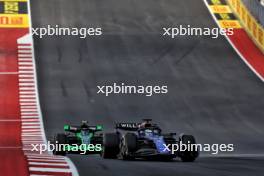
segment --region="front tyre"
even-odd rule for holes
[[[67,136],[64,134],[57,134],[54,138],[54,143],[58,142],[58,144],[67,144]],[[53,154],[56,155],[60,155],[65,156],[66,154],[66,150],[65,152],[63,148],[62,148],[58,150],[57,149],[59,148],[55,147],[54,151],[53,149]]]
[[[179,155],[182,161],[185,162],[191,162],[195,161],[195,160],[198,156],[199,155],[198,151],[194,150],[195,148],[191,150],[193,151],[187,151],[189,150],[184,151],[180,151]],[[191,135],[183,135],[180,139],[181,143],[187,145],[196,144],[195,138]]]
[[[136,158],[133,155],[133,154],[137,149],[137,136],[133,133],[127,133],[127,135],[126,133],[122,139],[121,145],[121,149],[120,154],[122,159],[125,160],[132,160]]]
[[[116,133],[107,133],[103,135],[103,142],[101,156],[106,159],[110,159],[117,158],[117,156],[119,152],[119,135]]]

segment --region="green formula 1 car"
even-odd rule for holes
[[[97,133],[101,131],[102,131],[103,127],[101,125],[91,126],[88,125],[87,121],[83,121],[81,125],[80,126],[76,126],[64,125],[64,133],[60,133],[55,135],[54,141],[55,147],[53,151],[54,155],[65,155],[70,153],[85,154],[101,154],[102,146],[102,137],[103,137],[102,133]]]

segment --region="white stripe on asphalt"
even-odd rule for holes
[[[33,109],[37,108],[37,106],[21,106],[21,109]]]
[[[41,138],[41,133],[33,136],[37,137],[39,137],[35,139],[31,139],[27,137],[32,137],[32,135],[30,136],[25,136],[25,134],[20,135],[23,137],[23,142],[27,142],[32,141],[34,140],[36,144],[36,142],[40,143],[38,142],[43,142]]]
[[[43,140],[39,138],[35,139],[23,139],[23,142],[27,145],[29,145],[28,142],[37,143],[38,144],[43,143]]]
[[[33,83],[19,83],[19,86],[35,86],[35,84]]]
[[[22,130],[22,132],[34,132],[39,131],[41,130],[31,129],[33,130],[27,129],[26,130]]]
[[[30,80],[24,81],[20,81],[19,79],[19,85],[23,83],[34,83],[34,80],[32,79]]]
[[[28,90],[26,91],[19,91],[19,94],[36,94],[35,90]]]
[[[29,162],[30,165],[38,165],[51,166],[68,166],[66,162],[64,163],[66,164],[56,163],[50,163],[36,162]]]
[[[30,105],[28,106],[33,106],[37,104],[35,103],[20,103],[20,105],[25,106]]]
[[[36,96],[34,95],[20,95],[20,98],[36,98]]]
[[[30,161],[34,161],[35,162],[39,161],[40,162],[56,162],[65,163],[65,160],[59,159],[53,159],[55,158],[50,159],[40,158],[42,159],[29,158],[26,160]]]
[[[28,140],[26,141],[22,141],[23,143],[23,147],[26,148],[32,148],[32,145],[37,144],[43,144],[43,141],[35,141],[37,140],[33,141],[34,140],[30,141]]]
[[[20,48],[24,49],[23,48],[31,49],[31,45],[18,45],[19,50]]]
[[[34,72],[32,71],[21,71],[20,69],[19,73],[22,74],[31,73],[29,74],[34,74]]]
[[[36,141],[23,140],[25,141],[22,141],[24,147],[32,147],[32,144],[43,144],[43,141],[37,140],[39,141],[34,140]]]
[[[32,148],[22,148],[23,151],[29,151],[34,152],[32,150],[34,149]]]
[[[40,141],[41,140],[41,136],[35,136],[29,137],[31,136],[24,136],[26,137],[22,136],[22,140],[29,141],[35,141],[33,140],[38,141]]]
[[[38,112],[37,109],[38,108],[21,108],[21,112],[36,112],[34,111]]]
[[[35,129],[40,129],[40,126],[22,126],[22,129],[32,129],[30,128]]]
[[[26,112],[30,112],[39,110],[35,107],[29,108],[27,107],[23,107],[25,108],[21,108],[21,111]]]
[[[19,66],[29,66],[33,67],[33,63],[31,62],[19,62],[19,64],[18,62]]]
[[[21,119],[22,122],[39,122],[39,119],[37,118],[34,118],[30,119]]]
[[[55,160],[60,161],[65,161],[65,159],[61,157],[57,157],[56,155],[56,157],[52,155],[38,154],[33,154],[31,153],[30,155],[26,155],[29,161],[30,160],[34,159],[43,160],[53,160],[51,161]]]
[[[37,114],[38,113],[37,109],[21,109],[21,112],[26,113],[32,113]],[[26,114],[21,114],[24,115]]]
[[[38,144],[43,144],[43,141],[37,140],[23,140],[22,143],[23,143],[23,147],[26,148],[33,148],[32,144],[33,145]]]
[[[19,87],[19,90],[35,90],[35,88],[31,87]]]
[[[19,58],[24,57],[30,57],[31,58],[32,57],[32,53],[30,54],[18,54],[18,57],[21,57]]]
[[[38,133],[33,133],[35,134],[29,133],[22,133],[22,135],[20,135],[24,138],[22,139],[28,140],[30,139],[24,137],[41,137],[41,133],[40,132]],[[38,138],[38,140],[39,140],[39,139]]]
[[[22,131],[22,134],[40,134],[42,132],[39,130],[34,130],[36,131],[29,130],[31,131]]]
[[[20,114],[24,116],[25,115],[35,115],[39,112],[37,111],[35,112],[23,112]]]
[[[34,81],[34,79],[32,78],[28,79],[19,79],[19,82],[27,81],[25,82],[30,81]]]
[[[41,135],[41,132],[22,132],[22,136],[27,136],[27,135],[31,136],[32,135],[39,136],[40,133]]]
[[[22,133],[22,135],[20,135],[24,138],[22,139],[26,139],[23,137],[40,137],[41,135],[41,133],[34,133],[30,132],[32,133]]]
[[[24,90],[31,91],[35,90],[35,88],[33,87],[19,87],[19,90],[26,91]]]
[[[21,121],[28,121],[35,120],[40,121],[38,117],[33,117],[35,118],[29,117],[25,118],[22,118]]]
[[[35,142],[40,142],[41,141],[42,143],[43,139],[42,141],[41,136],[37,135],[39,136],[33,136],[35,137],[30,136],[32,137],[28,136],[22,136],[23,141],[26,142],[30,142],[28,141]]]
[[[32,58],[18,58],[19,62],[19,63],[26,62],[33,63],[32,60]]]
[[[27,69],[31,70],[35,67],[29,66],[19,66],[19,70],[29,70]]]
[[[22,99],[24,100],[20,99],[21,104],[23,102],[29,102],[33,103],[37,101],[34,99]]]
[[[23,121],[23,119],[29,119],[34,118],[38,119],[36,118],[40,119],[39,118],[38,116],[23,116],[21,117]]]
[[[31,54],[32,56],[32,51],[30,50],[18,50],[18,53],[21,54]]]
[[[57,172],[66,173],[71,173],[71,170],[70,169],[56,168],[48,168],[34,167],[29,167],[29,171],[33,171],[48,172],[55,172],[53,173]]]
[[[35,120],[39,122],[40,122],[39,117],[38,119],[38,114],[34,116],[30,115],[28,115],[24,116],[23,114],[23,117],[20,119],[23,121],[28,121]]]
[[[32,78],[33,80],[34,76],[35,75],[21,75],[20,73],[19,77],[22,78]]]
[[[24,133],[26,132],[22,133],[21,135],[23,138],[24,139],[26,138],[24,137],[40,137],[41,132],[33,132],[35,133],[30,132]],[[29,138],[27,138],[27,139],[28,139]]]
[[[21,115],[25,116],[36,115],[38,114],[38,111],[35,111],[35,113],[32,109],[30,112],[21,112]]]

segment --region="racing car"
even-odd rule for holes
[[[55,135],[54,140],[55,148],[52,152],[56,155],[65,155],[68,153],[89,154],[101,154],[102,146],[101,148],[102,143],[102,139],[103,135],[101,133],[97,133],[103,130],[101,125],[91,126],[89,126],[87,121],[82,121],[81,125],[78,126],[64,125],[64,133],[60,133]]]
[[[116,123],[116,131],[113,133],[105,133],[103,137],[103,143],[102,154],[101,154],[103,158],[119,158],[125,160],[132,160],[138,158],[150,159],[167,160],[172,160],[177,157],[181,158],[182,161],[187,162],[191,162],[195,160],[199,155],[198,151],[189,151],[187,150],[183,151],[171,152],[173,144],[195,144],[195,138],[191,135],[185,135],[183,134],[179,136],[178,140],[176,140],[176,133],[163,134],[162,131],[157,124],[151,123],[152,119],[143,119],[143,122],[139,123]]]

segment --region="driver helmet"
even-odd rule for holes
[[[82,129],[87,128],[88,128],[88,122],[84,120],[83,119],[81,126]]]
[[[145,134],[146,136],[150,136],[153,135],[153,131],[150,129],[145,129]]]

